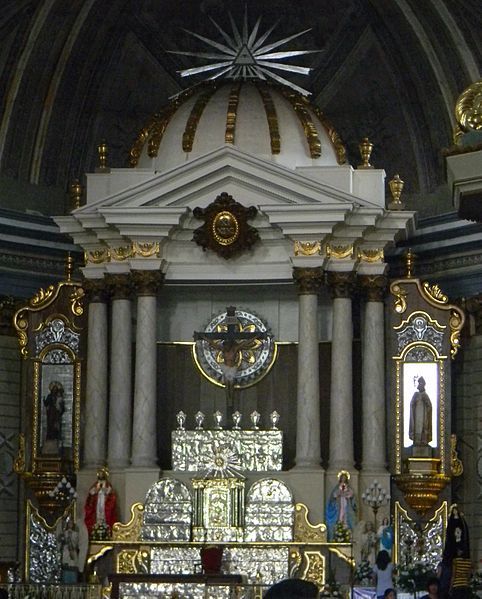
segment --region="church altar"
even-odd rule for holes
[[[353,561],[351,543],[328,543],[325,524],[311,524],[307,506],[294,501],[292,491],[284,481],[281,470],[283,434],[278,428],[278,414],[272,414],[270,429],[264,430],[259,427],[259,414],[251,413],[251,428],[242,429],[236,416],[232,431],[221,427],[222,413],[214,413],[215,429],[203,429],[203,415],[196,414],[196,427],[193,431],[184,429],[186,415],[182,412],[177,414],[178,428],[172,432],[172,473],[163,476],[149,488],[145,502],[132,505],[130,522],[113,524],[112,539],[104,541],[91,541],[88,562],[93,572],[102,571],[102,561],[109,557],[115,571],[109,578],[112,597],[128,597],[132,596],[157,597],[159,592],[188,594],[195,597],[232,597],[261,597],[263,590],[278,581],[294,576],[315,582],[321,590],[325,584],[329,562],[336,562],[340,573],[344,570],[347,581]],[[202,563],[202,550],[213,546],[221,548],[222,559],[220,569],[211,573]],[[249,483],[246,476],[257,474],[262,477]]]

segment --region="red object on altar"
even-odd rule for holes
[[[203,571],[206,574],[216,574],[220,572],[222,560],[223,552],[223,546],[207,546],[202,548],[200,552]]]

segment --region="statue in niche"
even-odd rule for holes
[[[389,518],[385,516],[383,519],[381,524],[378,529],[377,533],[377,537],[379,541],[379,551],[386,550],[391,558],[392,551],[394,534],[393,527],[390,523]]]
[[[410,405],[409,437],[413,442],[413,446],[427,446],[432,439],[432,404],[430,399],[425,390],[426,383],[424,377],[419,377],[417,387],[418,391],[415,392],[411,400]]]
[[[42,449],[42,453],[47,454],[58,454],[61,446],[62,432],[62,416],[65,411],[64,388],[60,382],[56,381],[52,381],[49,385],[49,394],[44,398],[43,403],[45,408],[46,418],[46,437]]]
[[[350,541],[356,520],[356,503],[353,489],[350,485],[350,475],[348,471],[343,470],[338,473],[338,482],[331,492],[329,498],[326,510],[326,519],[328,530],[328,536],[329,540],[337,540]]]
[[[469,580],[471,568],[469,534],[467,523],[457,504],[453,504],[450,509],[447,525],[445,543],[442,556],[440,580],[441,591],[443,597],[448,596],[461,599],[467,596],[468,592]]]
[[[369,521],[365,523],[363,532],[361,536],[361,559],[369,562],[373,566],[375,563],[376,558],[377,540],[377,535],[374,526],[372,522]]]

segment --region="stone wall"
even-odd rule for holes
[[[16,337],[0,330],[0,561],[11,561],[17,559],[18,528],[19,511],[18,506],[18,477],[13,471],[13,464],[18,446],[18,433],[20,429],[20,395],[21,361]]]
[[[480,315],[472,314],[469,318],[469,324],[468,328],[470,332],[463,341],[463,348],[456,371],[454,390],[455,403],[454,416],[454,430],[457,434],[459,455],[464,465],[464,471],[460,480],[454,479],[453,483],[454,498],[461,506],[466,516],[470,531],[471,552],[477,568],[482,569],[482,512],[481,508],[482,496],[482,331]]]

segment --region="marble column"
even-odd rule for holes
[[[362,463],[364,471],[384,470],[386,466],[386,430],[385,377],[384,308],[383,300],[387,284],[387,277],[383,275],[361,275],[358,280],[366,295],[362,333],[362,440],[363,446]]]
[[[156,342],[157,330],[156,323],[157,301],[157,294],[159,286],[162,281],[162,273],[158,271],[133,271],[132,275],[137,294],[137,315],[136,338],[134,406],[131,463],[133,467],[140,467],[151,468],[156,466],[157,460],[157,421],[156,417],[157,407],[157,347]]]
[[[108,276],[106,281],[111,294],[112,302],[111,331],[111,350],[109,412],[108,464],[111,469],[125,469],[130,463],[131,430],[132,356],[132,318],[130,294],[131,290],[130,274],[117,274]]]
[[[318,314],[318,293],[323,280],[323,273],[321,268],[308,268],[294,267],[293,276],[299,292],[299,319],[298,352],[297,414],[297,427],[295,468],[303,468],[320,469],[321,456],[320,451],[320,416]]]
[[[353,272],[328,272],[327,280],[332,292],[333,302],[333,318],[331,364],[330,408],[330,435],[329,464],[330,470],[352,469],[354,464],[353,423],[352,357],[353,326],[352,321],[352,295],[355,277]]]
[[[83,465],[87,468],[95,468],[104,464],[106,459],[107,421],[108,341],[107,296],[104,280],[87,280],[84,285],[89,302],[88,313],[88,333],[86,399],[84,439],[84,454]]]

